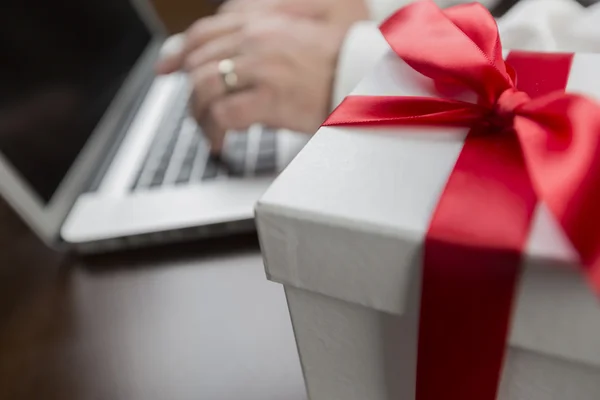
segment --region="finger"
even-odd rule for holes
[[[192,71],[191,76],[191,82],[193,86],[192,98],[194,115],[202,115],[210,104],[220,97],[224,96],[228,91],[221,74],[219,70],[218,62],[210,62]],[[256,80],[255,76],[256,66],[258,62],[251,56],[241,56],[232,59],[235,65],[235,72],[237,76],[237,82],[236,89],[242,89],[253,85]]]
[[[223,14],[201,19],[193,24],[186,33],[186,39],[184,47],[184,55],[186,56],[211,41],[219,37],[232,34],[240,30],[243,26],[246,17],[236,14]]]
[[[160,75],[165,75],[170,74],[177,71],[181,69],[183,62],[183,56],[180,54],[173,54],[160,59],[157,62],[155,68],[156,73]]]
[[[218,126],[230,130],[244,130],[257,123],[267,123],[269,116],[273,111],[270,106],[272,97],[271,92],[263,87],[255,87],[246,90],[228,95],[218,100],[211,106],[210,111],[212,117]]]
[[[211,154],[217,154],[221,153],[224,145],[225,137],[227,130],[220,126],[218,124],[212,117],[208,112],[199,119],[197,121],[201,129],[202,133],[207,139],[210,145],[210,150]]]
[[[183,60],[184,60],[183,53],[185,38],[183,34],[179,34],[170,37],[166,40],[161,49],[159,59],[156,65],[156,72],[159,74],[167,74],[175,72],[180,69],[181,69]]]
[[[243,36],[239,31],[231,34],[219,37],[196,49],[187,56],[184,62],[184,66],[187,71],[191,71],[211,61],[219,61],[228,58],[232,58],[240,54],[243,41]]]
[[[290,14],[300,17],[317,18],[323,17],[324,7],[314,8],[311,3],[306,3],[294,1],[276,0],[230,0],[223,4],[219,9],[219,13],[227,13],[272,12]]]
[[[213,38],[217,38],[223,35],[234,32],[241,27],[241,18],[237,17],[208,17],[200,20],[193,24],[185,34],[176,35],[168,39],[163,47],[161,56],[156,66],[156,72],[159,74],[167,74],[178,71],[184,67],[184,63],[188,56]]]

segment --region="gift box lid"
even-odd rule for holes
[[[433,127],[386,129],[376,128],[322,127],[286,170],[279,176],[256,207],[257,224],[268,277],[274,281],[383,312],[400,315],[405,312],[408,288],[417,281],[423,242],[432,213],[462,147],[466,129]],[[510,342],[514,346],[587,363],[600,367],[600,311],[597,301],[579,272],[575,253],[544,206],[539,205],[526,249],[526,260],[515,309]],[[354,94],[435,96],[432,82],[412,70],[395,55],[390,53],[355,89]],[[573,61],[566,90],[600,97],[600,80],[594,78],[600,67],[600,55],[576,54]]]

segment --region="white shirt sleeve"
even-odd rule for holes
[[[523,0],[497,21],[503,48],[539,51],[600,52],[600,2],[585,9],[574,0]],[[332,97],[332,106],[336,106],[350,93],[360,80],[379,60],[390,49],[380,33],[375,22],[361,22],[356,24],[349,30],[339,56]],[[371,0],[372,6],[377,5],[377,12],[386,13],[384,5],[389,5],[388,11],[392,13],[399,3],[404,4],[410,1],[401,2],[392,0]],[[460,2],[455,0],[438,0],[437,4],[454,4]],[[495,5],[496,1],[481,1],[490,6]]]
[[[334,108],[349,94],[362,78],[379,60],[390,48],[380,32],[378,26],[375,22],[367,21],[363,21],[354,24],[349,30],[339,53],[335,78],[333,86],[332,97],[332,108]]]
[[[498,23],[503,48],[538,51],[589,52],[600,52],[600,3],[585,8],[573,0],[525,0],[518,3],[501,18]]]
[[[375,21],[379,23],[384,20],[394,12],[400,8],[417,0],[365,0],[368,8],[370,12],[371,20]],[[442,8],[446,8],[455,5],[473,2],[473,0],[434,0],[437,5]],[[477,1],[489,9],[497,5],[502,0],[481,0]]]

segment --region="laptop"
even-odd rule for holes
[[[210,156],[208,144],[189,112],[187,105],[191,91],[186,75],[180,73],[155,77],[154,66],[166,38],[162,27],[149,4],[142,0],[67,0],[50,5],[44,0],[10,0],[0,16],[0,42],[7,55],[0,64],[0,194],[44,241],[54,247],[82,252],[94,252],[254,230],[253,206],[274,177],[295,155],[307,139],[302,135],[255,126],[244,132],[228,132],[220,159]]]

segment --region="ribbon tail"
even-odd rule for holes
[[[469,127],[481,119],[485,109],[477,105],[464,102],[437,98],[416,97],[378,96],[357,96],[351,95],[346,98],[333,112],[322,126],[334,126],[338,125],[353,126],[358,126],[433,125],[460,126]]]
[[[483,134],[471,131],[468,137],[438,204],[426,236],[422,284],[417,371],[417,400],[495,400],[501,373],[514,296],[520,274],[521,251],[527,239],[533,213],[537,202],[517,140],[510,136],[491,140]]]

